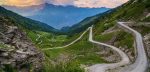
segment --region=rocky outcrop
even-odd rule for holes
[[[147,53],[149,60],[149,72],[150,70],[150,32],[149,34],[147,34],[144,36],[144,40],[147,52]]]
[[[32,70],[34,72],[38,72],[42,70],[42,63],[44,58],[43,54],[39,52],[29,39],[27,38],[26,34],[22,31],[16,26],[12,23],[14,22],[8,22],[10,21],[4,18],[1,18],[0,21],[0,69],[7,70],[8,70],[7,68],[11,69],[9,68],[11,67],[13,69],[17,70],[17,72],[28,72]]]
[[[102,60],[103,59],[108,62],[113,63],[115,63],[121,61],[121,58],[118,53],[108,47],[104,46],[96,46],[101,49],[98,50],[100,51],[95,53],[98,54],[101,56]]]
[[[147,52],[148,57],[150,58],[150,33],[144,36],[144,41],[146,46]]]

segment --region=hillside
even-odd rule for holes
[[[134,0],[129,1],[128,3],[124,4],[121,6],[114,9],[108,11],[104,13],[96,15],[95,16],[84,19],[84,20],[77,24],[72,26],[68,31],[68,33],[72,33],[72,34],[81,32],[82,31],[83,31],[88,27],[93,24],[96,24],[98,22],[103,23],[101,22],[105,22],[107,21],[105,20],[112,19],[106,22],[112,21],[119,20],[121,20],[128,21],[126,20],[137,21],[149,21],[149,17],[146,17],[147,14],[148,16],[149,10],[149,2],[150,1],[146,0],[143,2],[139,0],[136,1],[138,2],[134,2]],[[143,20],[142,18],[143,16]],[[144,18],[145,17],[147,18]]]
[[[17,27],[17,26],[10,18],[6,17],[4,17],[0,16],[0,72],[28,72],[32,70],[32,71],[37,72],[42,70],[43,63],[42,62],[44,61],[44,57],[43,53],[40,52],[32,42],[27,36],[25,32],[19,27]]]
[[[31,37],[27,34],[30,32],[38,31],[52,33],[59,34],[59,31],[51,27],[50,26],[43,23],[26,18],[19,15],[3,8],[4,7],[0,7],[0,72],[30,72],[28,71],[38,72],[43,70],[44,55],[38,50],[36,46],[31,40],[29,37]]]

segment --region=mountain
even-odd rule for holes
[[[14,12],[19,14],[23,16],[30,16],[35,15],[35,12],[40,11],[42,8],[43,10],[44,5],[43,7],[43,4],[39,5],[37,5],[29,6],[22,7],[12,6],[2,5],[2,7],[7,8],[5,9],[12,10]]]
[[[65,26],[71,26],[79,22],[85,18],[91,16],[95,15],[99,13],[102,13],[110,9],[108,8],[103,7],[101,8],[81,8],[73,6],[64,6],[56,5],[45,3],[46,4],[39,5],[28,7],[23,7],[21,8],[17,7],[3,6],[6,8],[20,14],[24,16],[32,19],[35,20],[48,24],[53,27],[59,29]]]
[[[0,17],[7,17],[8,18],[19,26],[25,29],[31,30],[42,31],[55,33],[59,31],[58,30],[53,28],[53,27],[50,26],[44,23],[37,21],[27,18],[26,18],[15,13],[5,9],[6,8],[0,7]]]
[[[114,11],[115,10],[111,10],[107,11],[103,13],[97,14],[97,15],[85,18],[85,19],[78,23],[69,27],[64,27],[60,30],[63,31],[65,33],[70,35],[82,32],[83,31],[86,29],[88,28],[86,27],[88,27],[96,23],[96,22],[104,17],[106,16],[104,15],[106,15]]]
[[[41,23],[37,21],[32,20],[21,16],[17,14],[7,10],[2,7],[0,7],[0,72],[27,72],[31,71],[31,66],[33,72],[40,72],[42,69],[44,59],[44,55],[38,50],[34,44],[29,38],[27,35],[27,32],[35,30],[38,31],[55,32],[57,31],[53,28],[43,23]]]
[[[98,14],[94,16],[86,18],[82,21],[72,26],[67,28],[68,29],[63,31],[65,31],[69,34],[74,34],[79,33],[83,31],[88,27],[92,25],[97,24],[97,22],[101,22],[109,20],[108,19],[113,17],[112,21],[115,20],[132,20],[130,21],[134,20],[137,21],[148,20],[149,22],[149,17],[145,19],[144,18],[145,14],[148,14],[149,12],[149,5],[150,5],[148,0],[144,0],[143,2],[140,0],[130,0],[130,1],[126,3],[121,6],[118,7],[114,9],[112,9],[106,12]],[[143,18],[143,19],[140,18],[144,17]],[[139,3],[140,2],[142,3]],[[115,15],[117,16],[114,16]]]

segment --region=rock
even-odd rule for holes
[[[4,52],[6,53],[3,53],[0,55],[5,57],[9,55],[8,52]]]
[[[3,48],[1,48],[0,51],[0,53],[6,52],[7,51]]]
[[[144,36],[144,41],[145,43],[148,56],[149,58],[150,56],[150,33]]]
[[[27,72],[29,71],[29,67],[23,66],[26,65],[31,64],[33,69],[34,69],[34,72],[38,72],[43,68],[43,64],[42,64],[44,59],[44,55],[36,49],[36,48],[32,43],[27,37],[25,34],[25,33],[18,29],[18,27],[11,25],[13,26],[10,26],[6,24],[0,24],[0,28],[3,28],[4,31],[2,32],[0,32],[0,44],[2,44],[6,47],[0,48],[0,68],[4,68],[6,64],[8,64],[12,66],[14,67],[12,68],[17,68],[18,71],[16,72],[23,72],[27,71]],[[4,36],[1,36],[2,35]]]

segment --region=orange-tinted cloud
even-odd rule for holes
[[[2,1],[0,1],[1,2],[2,2],[3,5],[18,6],[22,6],[20,7],[25,6],[38,5],[43,3],[43,1],[41,0],[4,0]]]

